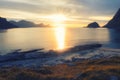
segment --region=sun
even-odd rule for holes
[[[63,22],[68,19],[67,18],[64,14],[53,14],[55,15],[51,15],[50,18],[52,21],[57,22]]]

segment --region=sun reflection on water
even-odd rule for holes
[[[59,49],[60,50],[65,48],[65,32],[66,32],[64,27],[60,27],[60,24],[59,27],[54,28],[56,40],[57,42],[57,49]]]
[[[56,40],[57,44],[57,48],[55,48],[61,50],[65,48],[65,31],[66,33],[65,28],[65,24],[64,23],[67,19],[67,17],[63,14],[55,14],[53,15],[52,15],[49,17],[50,19],[53,23],[55,35]]]

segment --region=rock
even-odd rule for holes
[[[13,28],[17,28],[19,27],[7,21],[7,19],[5,18],[0,17],[0,29],[8,29]]]
[[[88,50],[98,48],[102,47],[102,44],[87,44],[89,45],[85,45],[81,46],[83,45],[76,46],[68,50],[68,52],[75,52],[84,50]]]
[[[120,29],[120,8],[115,15],[104,27],[109,28]]]
[[[93,23],[88,24],[87,28],[99,28],[100,27],[98,23],[97,22],[93,22]]]

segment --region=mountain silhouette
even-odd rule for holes
[[[0,17],[0,29],[8,29],[13,28],[17,28],[19,27],[7,21],[7,19],[5,18]]]
[[[21,28],[34,27],[50,27],[50,25],[46,25],[42,23],[38,24],[36,24],[33,22],[25,20],[19,20],[21,21],[16,22],[18,21],[8,21],[11,23],[20,27]]]
[[[120,29],[120,8],[115,15],[104,27],[109,28],[111,28]]]
[[[15,21],[8,21],[11,23],[20,27],[25,27],[23,28],[28,27],[35,27],[36,25],[36,24],[30,21],[22,20],[21,20],[17,22]]]
[[[87,28],[99,28],[100,27],[98,23],[97,22],[93,22],[93,23],[88,24]]]

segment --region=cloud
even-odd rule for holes
[[[115,13],[120,7],[119,2],[120,4],[120,0],[0,0],[0,9],[2,12],[1,14],[0,12],[1,17],[3,15],[9,17],[8,15],[10,14],[11,15],[10,17],[15,15],[16,18],[22,18],[25,17],[25,18],[38,16],[41,20],[43,15],[43,17],[46,16],[59,13],[62,13],[66,15],[71,19],[74,19],[74,23],[76,21],[77,23],[82,22],[90,22],[90,20],[93,21],[106,22],[108,19],[108,17],[112,17]],[[18,17],[17,16],[18,14]],[[106,18],[103,18],[104,17]]]
[[[70,0],[72,4],[73,3],[75,5],[81,5],[85,8],[81,9],[87,13],[88,11],[90,14],[97,15],[101,15],[99,14],[104,15],[110,14],[108,15],[110,15],[117,10],[118,10],[119,7],[120,9],[120,3],[119,5],[120,1],[120,0]],[[78,10],[78,12],[80,11],[82,10]]]
[[[31,12],[38,13],[42,13],[47,14],[61,12],[61,11],[65,13],[69,13],[70,16],[70,14],[73,15],[71,14],[77,15],[82,14],[80,15],[85,16],[89,14],[90,16],[95,15],[110,15],[114,13],[120,6],[120,4],[119,6],[120,0],[56,0],[58,1],[54,0],[1,0],[0,3],[0,8],[9,9],[13,9],[18,10]]]
[[[38,8],[39,10],[39,7],[35,5],[31,4],[22,3],[18,2],[4,1],[0,1],[0,9],[7,9],[16,10],[25,11],[32,12],[33,11],[34,13],[34,9],[36,12]]]

